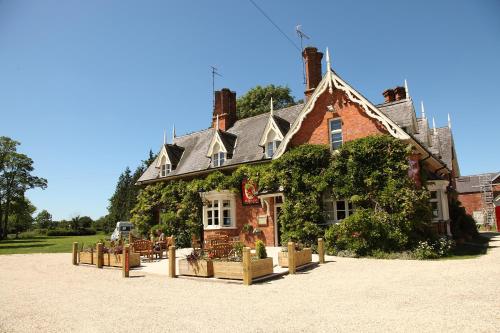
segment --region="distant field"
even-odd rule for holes
[[[0,255],[9,254],[47,253],[68,253],[72,251],[72,242],[77,242],[87,244],[95,243],[101,239],[105,238],[108,235],[100,234],[85,236],[58,236],[52,237],[44,236],[22,239],[15,239],[0,241]]]

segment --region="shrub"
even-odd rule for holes
[[[427,259],[435,259],[443,257],[450,255],[451,251],[454,246],[454,242],[446,237],[442,237],[435,240],[431,240],[423,241],[419,242],[417,246],[412,253],[415,258],[420,260]]]
[[[395,228],[391,222],[389,214],[382,211],[376,212],[370,209],[359,209],[351,215],[337,224],[330,226],[325,233],[325,239],[328,253],[337,253],[340,251],[347,251],[352,252],[359,256],[363,256],[371,254],[374,250],[389,251],[400,248],[400,244],[406,242],[406,237]]]
[[[262,240],[257,240],[255,243],[255,245],[256,255],[258,259],[262,259],[267,258],[267,254],[266,250],[265,245]]]
[[[236,260],[241,261],[242,259],[243,250],[244,246],[242,242],[237,242],[233,244],[233,253]]]
[[[55,230],[50,230],[47,232],[47,236],[74,236],[91,235],[95,235],[96,231],[93,229],[70,230],[66,229],[53,229]]]
[[[450,203],[449,207],[451,223],[450,225],[451,231],[455,239],[473,237],[478,235],[478,231],[476,223],[472,216],[466,213],[465,209],[457,198],[453,198]]]

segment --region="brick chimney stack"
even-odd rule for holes
[[[306,99],[310,97],[314,91],[314,89],[318,86],[322,79],[322,63],[323,53],[318,52],[317,48],[313,47],[306,47],[303,52],[303,57],[305,62],[306,82],[306,89],[305,93]]]
[[[215,107],[213,112],[212,127],[216,128],[217,115],[218,117],[219,125],[219,129],[223,131],[227,130],[234,125],[237,119],[236,110],[236,92],[231,91],[227,88],[224,88],[219,91],[215,91]]]
[[[383,102],[387,103],[394,102],[395,100],[395,93],[394,89],[388,89],[383,92],[383,97],[384,95],[385,101]]]
[[[406,99],[406,89],[403,87],[399,86],[395,88],[394,87],[395,96],[395,100],[398,101]]]

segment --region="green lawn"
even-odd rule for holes
[[[75,242],[83,243],[88,245],[95,243],[101,239],[104,239],[106,235],[102,234],[95,234],[97,235],[85,236],[58,236],[52,237],[44,236],[22,239],[12,239],[0,241],[0,255],[7,254],[16,254],[39,253],[68,253],[72,251],[72,243]]]

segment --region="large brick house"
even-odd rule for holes
[[[157,158],[139,179],[138,184],[142,185],[178,179],[188,179],[205,176],[215,170],[230,172],[242,164],[265,163],[278,158],[291,148],[306,143],[327,145],[334,151],[344,142],[376,134],[389,134],[412,145],[413,154],[409,162],[411,166],[410,176],[420,183],[420,168],[424,168],[430,176],[427,185],[432,194],[431,200],[436,230],[449,234],[448,187],[454,185],[453,178],[460,174],[450,126],[441,128],[430,128],[425,114],[417,117],[412,99],[409,94],[407,85],[384,90],[385,102],[378,105],[372,103],[340,77],[331,67],[327,49],[326,56],[326,71],[322,71],[323,54],[313,47],[304,48],[303,56],[305,61],[306,79],[305,103],[277,110],[272,110],[268,113],[244,119],[236,119],[236,94],[228,89],[215,92],[215,106],[213,111],[211,127],[191,134],[176,137],[171,144],[164,144]],[[276,222],[283,202],[287,198],[281,193],[252,193],[243,183],[241,196],[228,191],[203,193],[203,223],[205,236],[215,232],[224,233],[236,237],[241,235],[243,225],[248,223],[262,231],[260,237],[268,246],[278,246],[280,231]],[[330,223],[335,223],[352,214],[352,205],[345,200],[324,199],[324,217]]]
[[[468,214],[470,214],[475,220],[478,225],[483,225],[495,222],[496,221],[497,230],[500,230],[500,172],[475,175],[463,176],[456,179],[456,189],[458,193],[458,198]],[[487,216],[488,212],[487,209],[489,205],[492,210],[494,209],[494,216],[493,213],[489,222]]]

